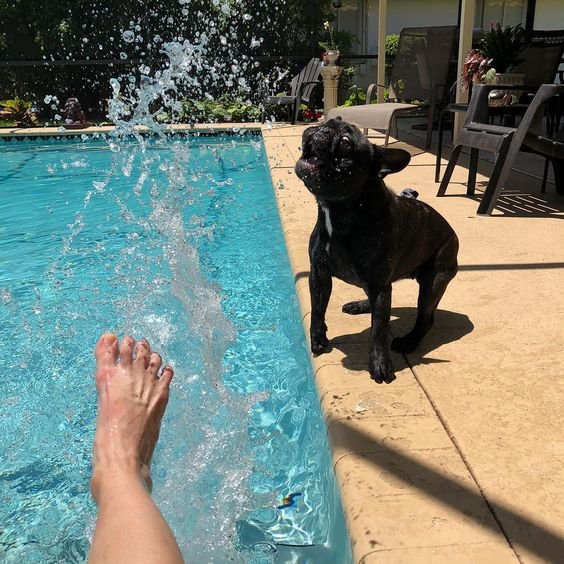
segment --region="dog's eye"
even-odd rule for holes
[[[344,155],[348,155],[352,152],[353,148],[352,143],[348,137],[343,137],[340,139],[339,146],[339,152]]]

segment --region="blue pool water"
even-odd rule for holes
[[[7,562],[83,562],[87,556],[96,510],[89,496],[90,459],[96,409],[92,348],[103,330],[147,338],[176,369],[171,398],[153,465],[154,495],[177,537],[187,562],[350,562],[350,554],[296,299],[262,142],[259,136],[240,134],[214,137],[190,137],[115,145],[102,140],[0,142],[0,358],[4,361],[0,389],[0,560]],[[299,493],[293,507],[278,509],[284,495]]]

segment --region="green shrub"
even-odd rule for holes
[[[385,83],[389,84],[391,77],[391,70],[397,53],[399,42],[399,34],[393,34],[386,36],[385,43],[386,62],[385,63]]]
[[[365,103],[366,99],[366,94],[363,89],[355,85],[354,84],[349,90],[349,95],[347,99],[343,105],[346,107],[359,105]]]
[[[386,36],[385,43],[385,52],[387,58],[394,58],[397,53],[399,42],[399,34],[391,34]]]
[[[13,98],[15,99],[3,100],[0,101],[0,117],[9,121],[13,121],[17,127],[31,127],[35,125],[37,120],[32,102],[26,101],[18,97]]]
[[[193,100],[189,99],[182,102],[182,109],[180,113],[180,117],[181,121],[191,123],[196,122],[200,123],[209,122],[253,122],[258,120],[261,114],[261,110],[259,106],[253,104],[249,101],[241,98],[231,98],[227,94],[215,99]]]

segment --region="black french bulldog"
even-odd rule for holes
[[[443,217],[428,205],[412,197],[399,197],[386,187],[382,179],[388,174],[398,172],[407,166],[411,157],[405,150],[376,147],[354,126],[339,119],[333,119],[322,125],[306,129],[303,134],[302,155],[295,166],[296,173],[318,202],[318,219],[310,238],[309,251],[311,266],[309,280],[312,312],[310,333],[312,353],[316,356],[331,350],[326,334],[325,314],[332,288],[332,275],[366,291],[368,299],[343,305],[343,311],[350,314],[371,313],[371,330],[372,344],[369,355],[369,372],[374,381],[390,383],[395,378],[390,352],[389,333],[392,282],[404,278],[415,278],[419,284],[418,313],[414,327],[407,335],[393,339],[392,350],[405,353],[412,352],[432,326],[435,312],[448,284],[457,273],[458,240],[454,231]]]

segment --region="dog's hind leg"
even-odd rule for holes
[[[409,353],[415,350],[423,338],[433,325],[435,312],[441,299],[444,294],[449,283],[457,273],[457,263],[456,259],[458,248],[458,239],[453,238],[439,250],[434,260],[426,265],[418,272],[417,279],[419,285],[418,308],[416,321],[412,330],[406,336],[393,338],[391,346],[392,350],[402,353]]]
[[[370,313],[370,306],[368,300],[360,300],[358,301],[354,301],[346,303],[342,306],[342,310],[344,314],[345,313],[352,315],[356,315]]]

